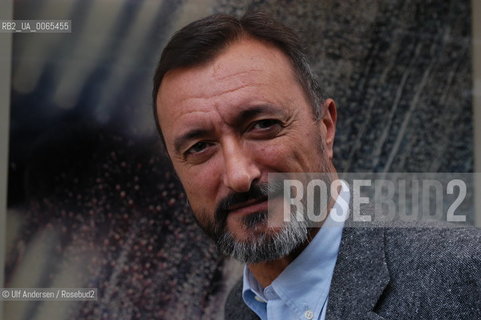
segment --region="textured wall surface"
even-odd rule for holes
[[[229,287],[240,274],[240,266],[219,256],[215,248],[196,226],[179,185],[162,153],[154,127],[150,104],[151,77],[162,47],[174,30],[188,22],[213,12],[241,14],[248,8],[265,10],[297,30],[302,36],[327,96],[333,97],[339,106],[339,119],[335,148],[335,163],[340,171],[468,172],[473,170],[470,50],[470,9],[468,0],[316,1],[236,1],[232,0],[190,1],[96,1],[26,0],[14,2],[16,19],[72,18],[74,33],[65,35],[15,35],[13,57],[7,256],[5,272],[6,286],[13,287],[99,287],[99,300],[95,303],[6,303],[5,310],[8,319],[214,319],[222,317],[222,302]]]

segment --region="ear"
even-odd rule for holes
[[[333,148],[335,136],[336,125],[337,113],[337,109],[334,100],[329,98],[324,101],[323,108],[323,115],[321,120],[322,124],[323,135],[325,140],[326,147],[326,151],[330,160],[333,158]]]

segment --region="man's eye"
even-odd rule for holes
[[[268,129],[276,125],[279,125],[279,121],[278,120],[270,119],[264,119],[266,120],[262,120],[255,122],[253,126],[252,125],[252,129],[258,129],[263,130]]]
[[[197,142],[186,151],[186,154],[194,154],[199,153],[205,150],[209,145],[208,143],[204,142]]]

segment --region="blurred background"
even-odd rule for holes
[[[218,12],[240,15],[249,9],[262,9],[298,31],[303,39],[326,96],[336,99],[339,110],[334,162],[339,171],[351,172],[480,172],[481,72],[480,56],[481,8],[479,0],[309,0],[305,1],[162,0],[1,0],[0,19],[67,19],[72,21],[72,33],[0,34],[0,166],[0,267],[0,287],[96,287],[99,297],[98,302],[0,302],[0,318],[9,319],[223,319],[223,301],[229,289],[241,275],[242,265],[220,256],[211,242],[195,225],[182,191],[161,149],[152,114],[151,79],[163,46],[177,29],[194,20]],[[471,224],[480,223],[471,216]]]

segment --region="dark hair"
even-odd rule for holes
[[[224,14],[217,14],[192,22],[175,33],[162,52],[153,80],[153,89],[152,93],[155,121],[165,147],[165,143],[158,119],[156,102],[157,94],[164,76],[169,71],[180,68],[197,66],[212,60],[226,47],[231,43],[245,36],[267,42],[278,48],[290,59],[299,82],[310,101],[316,119],[320,118],[322,114],[321,105],[322,99],[319,85],[310,67],[300,41],[294,31],[261,12],[249,12],[240,18]]]

